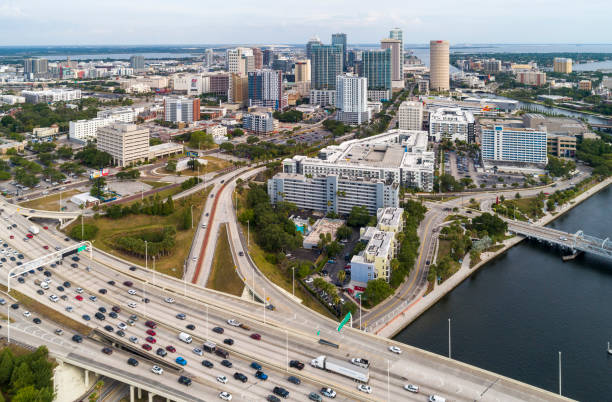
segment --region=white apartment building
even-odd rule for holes
[[[376,180],[381,180],[385,182],[396,182],[403,186],[419,188],[424,191],[433,191],[434,153],[427,150],[428,144],[428,133],[424,131],[414,131],[394,129],[378,135],[363,139],[346,141],[338,145],[329,146],[321,150],[317,159],[299,155],[283,160],[283,173],[293,173],[315,177],[321,175],[336,175],[353,179]]]
[[[78,140],[83,141],[92,141],[96,139],[97,135],[97,130],[101,127],[103,127],[115,122],[114,118],[93,118],[95,119],[86,120],[70,121],[69,126],[69,138]]]
[[[336,104],[336,90],[320,90],[310,89],[310,104],[314,105],[318,105],[323,107]]]
[[[21,93],[27,103],[51,103],[61,101],[70,101],[74,100],[81,99],[81,90],[77,89],[61,89],[53,88],[55,89],[37,90],[39,91],[31,90],[23,90]]]
[[[399,129],[406,130],[422,130],[423,124],[423,104],[418,101],[405,101],[401,103],[398,112],[398,117]]]
[[[437,142],[443,139],[448,139],[453,142],[457,140],[471,143],[475,142],[474,131],[474,117],[471,112],[465,111],[460,108],[439,108],[430,113],[429,122],[429,135]]]
[[[146,161],[149,156],[149,129],[140,127],[134,124],[124,123],[114,123],[99,128],[97,134],[97,149],[109,153],[112,157],[113,163],[117,166],[124,167],[140,161]]]
[[[358,76],[351,74],[344,74],[336,77],[336,101],[335,105],[338,109],[336,119],[346,124],[354,124],[358,125],[370,120],[371,114],[368,108],[367,91],[367,78]]]
[[[259,134],[268,134],[272,133],[275,129],[275,122],[272,113],[256,112],[252,113],[248,113],[243,116],[243,128],[248,131],[252,133]]]
[[[389,90],[368,90],[367,92],[367,96],[369,100],[376,101],[387,101],[391,99],[391,94]]]
[[[482,128],[482,143],[481,145],[483,161],[492,161],[518,163],[529,163],[543,165],[547,164],[547,134],[546,130],[526,128],[521,128],[505,127],[501,125]]]
[[[139,113],[145,109],[141,108],[139,112],[139,110],[129,107],[123,107],[119,108],[116,108],[98,111],[97,116],[99,118],[112,118],[118,122],[131,123],[135,121]]]

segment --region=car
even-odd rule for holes
[[[73,268],[78,268],[78,264],[74,263],[73,263],[69,265]]]
[[[106,283],[112,286],[116,285],[115,284],[115,281],[111,280]]]
[[[131,314],[129,318],[134,321],[138,321],[138,316],[135,314]]]
[[[43,274],[45,275],[43,276],[50,277],[52,276],[52,273],[49,271],[45,271]],[[11,261],[14,261],[14,257],[11,257]]]
[[[234,379],[241,381],[243,383],[247,382],[248,380],[247,376],[242,373],[238,372],[235,372],[234,375]]]
[[[148,351],[151,351],[152,349],[151,345],[147,344],[143,344],[142,347],[144,349]]]
[[[243,251],[239,251],[239,256],[244,256],[244,252]]]
[[[148,329],[145,331],[147,334],[148,335],[154,336],[157,335],[157,332],[156,332],[151,329]]]
[[[23,317],[24,315],[27,319],[28,318],[32,315],[31,314],[30,312],[26,310],[26,311],[23,312]]]
[[[154,337],[150,336],[149,336],[145,338],[146,341],[150,343],[154,344],[156,343],[156,339]]]
[[[223,343],[224,343],[228,345],[232,345],[234,344],[234,340],[230,338],[225,338],[227,339],[224,339]]]
[[[145,304],[150,303],[150,299],[148,298],[143,298],[142,300]]]
[[[105,320],[105,318],[104,314],[100,313],[101,312],[96,312],[94,316],[99,320]]]
[[[20,277],[16,280],[18,280],[18,282],[23,284],[24,282],[25,284],[25,281],[23,277]]]
[[[137,292],[133,289],[129,289],[128,292],[128,294],[133,295],[137,294],[135,293]]]
[[[273,304],[269,303],[266,305],[266,309],[273,311],[275,310],[275,306]]]
[[[266,399],[269,402],[280,402],[280,400],[277,396],[273,395],[268,395]]]
[[[138,268],[134,266],[130,266],[129,269],[131,271],[136,271],[137,269]]]
[[[186,315],[184,313],[180,313],[176,315],[176,319],[177,318],[181,320],[185,320],[186,319]]]
[[[65,281],[63,284],[63,285],[65,288],[69,288],[71,287],[71,283],[69,281]]]
[[[406,384],[405,386],[404,384],[404,389],[410,392],[414,393],[418,393],[419,391],[419,387],[415,385],[411,384]]]
[[[233,319],[229,319],[228,321],[227,319],[227,323],[232,326],[237,327],[241,326],[240,325],[240,322],[237,321]]]
[[[134,336],[132,336],[129,338],[130,342],[135,343],[137,344],[138,342],[138,338]]]
[[[168,297],[164,299],[165,302],[171,304],[175,302],[175,299],[171,297]]]
[[[369,368],[370,364],[368,360],[367,359],[359,358],[352,358],[351,361],[351,363],[360,367],[365,368]]]
[[[276,386],[273,390],[273,393],[280,396],[284,398],[288,398],[289,394],[289,391],[281,387]]]
[[[175,360],[176,363],[182,366],[185,366],[187,364],[187,360],[180,356],[178,356]]]
[[[225,359],[221,361],[221,365],[224,365],[222,366],[230,368],[234,365],[228,360]]]
[[[214,330],[212,331],[219,334],[223,334],[224,333],[224,329],[221,327],[215,327],[211,330]]]
[[[73,311],[73,307],[72,306],[68,306],[64,309],[66,310],[64,311],[71,312]]]
[[[262,371],[256,371],[255,376],[255,377],[263,381],[266,381],[268,379],[268,375],[266,374]]]
[[[113,332],[114,330],[114,329],[111,325],[107,325],[103,328],[109,332]]]
[[[218,382],[223,383],[221,384],[226,384],[228,380],[226,376],[221,375],[216,378]]]
[[[11,305],[11,308],[15,310],[19,308],[19,305],[16,303],[15,303]]]
[[[358,386],[357,384],[357,389],[362,392],[370,394],[372,393],[372,389],[371,386],[364,384],[359,384]]]
[[[43,248],[47,250],[49,249],[49,246],[48,245],[44,245]]]
[[[214,366],[214,364],[208,360],[203,360],[201,364],[206,367],[209,368],[213,368]]]
[[[126,321],[128,325],[133,326],[135,325],[135,321],[131,319],[129,319]]]
[[[195,330],[196,326],[195,328],[195,325],[191,324],[187,324],[189,325],[186,325],[186,328],[190,330]]]
[[[201,356],[203,355],[203,353],[202,349],[198,348],[194,348],[193,351],[194,354]]]
[[[228,392],[224,391],[219,394],[219,398],[226,401],[231,401],[232,399],[232,395]]]
[[[261,340],[261,335],[257,333],[254,333],[250,335],[251,338],[255,340]]]
[[[154,374],[160,375],[163,374],[163,369],[160,367],[156,365],[154,365],[151,370]]]
[[[314,392],[311,392],[308,397],[310,398],[308,399],[316,402],[322,402],[322,398],[321,397],[318,393]]]
[[[252,362],[250,366],[252,368],[256,370],[261,370],[262,368],[262,367],[259,363],[255,362]]]
[[[126,305],[131,308],[135,308],[137,307],[137,303],[133,302],[130,302]]]
[[[74,335],[73,335],[71,339],[73,339],[71,340],[77,343],[81,343],[83,339],[81,335],[76,334]]]
[[[76,293],[81,294],[83,293],[83,289],[79,287],[78,286],[75,290]]]
[[[102,294],[106,294],[107,292],[107,290],[103,288],[101,288],[100,290],[99,288],[99,293]]]
[[[304,367],[304,363],[301,362],[297,360],[291,360],[289,364],[291,366],[289,367],[295,368],[299,370],[302,370]]]
[[[110,313],[109,311],[109,316],[112,318],[118,318],[118,314],[112,311]]]
[[[110,309],[114,312],[119,313],[121,310],[121,308],[117,306],[114,306]]]
[[[174,353],[176,352],[176,348],[174,346],[170,345],[166,346],[166,348],[168,352]]]
[[[150,327],[148,328],[154,329],[158,326],[157,325],[155,322],[151,321],[146,321],[145,324],[145,326]]]
[[[69,241],[71,240],[67,237],[65,237],[64,239],[65,241]]]
[[[116,330],[116,335],[121,336],[119,337],[123,337],[125,336],[125,332],[122,330],[118,330],[117,332]]]
[[[62,330],[64,329],[58,328],[54,331],[55,333],[55,334],[60,336],[63,335],[64,331]]]
[[[132,366],[138,366],[139,362],[135,359],[133,358],[129,358],[127,361],[128,364]]]
[[[10,235],[10,239],[14,239],[14,235]]]
[[[98,311],[101,313],[106,313],[107,311],[105,307],[102,306],[98,308]]]
[[[131,287],[133,284],[133,282],[129,281],[124,281],[123,284],[124,286]]]
[[[293,376],[290,376],[286,379],[290,382],[294,384],[299,385],[301,384],[301,380],[297,377]]]
[[[41,324],[41,320],[38,318],[34,318],[33,321],[35,324]]]
[[[43,295],[44,295],[44,291],[42,289],[38,289],[36,292],[38,293],[36,294]]]
[[[401,354],[402,352],[400,348],[396,346],[389,346],[389,351],[396,354]]]
[[[334,398],[336,397],[336,393],[333,389],[324,387],[325,388],[321,388],[320,393],[325,396],[330,398]]]
[[[113,351],[112,348],[108,347],[105,347],[101,349],[102,353],[109,355],[112,354]]]
[[[181,375],[178,379],[178,382],[186,386],[190,386],[192,384],[192,380],[188,377],[184,376]]]

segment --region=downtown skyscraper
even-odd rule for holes
[[[347,64],[347,35],[344,33],[336,33],[332,35],[331,45],[338,45],[342,46],[343,58],[343,70],[346,70]]]
[[[362,75],[368,79],[368,90],[383,90],[392,91],[392,56],[391,49],[387,48],[388,49],[362,51]]]
[[[310,48],[311,70],[312,77],[311,82],[311,88],[318,90],[336,90],[336,77],[342,74],[343,66],[343,59],[342,46],[338,45],[321,45],[315,44]]]

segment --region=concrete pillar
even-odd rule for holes
[[[142,390],[139,386],[137,389],[137,393],[138,399],[141,399],[142,397]]]
[[[135,401],[134,394],[134,386],[130,385],[130,402],[134,402]]]
[[[153,402],[153,401],[155,394],[149,391],[148,394],[148,398],[149,402]]]
[[[86,388],[89,388],[89,370],[85,369],[84,375],[85,385]]]

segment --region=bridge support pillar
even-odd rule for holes
[[[84,374],[85,387],[88,388],[89,388],[89,370],[85,369]]]
[[[141,399],[142,397],[142,388],[138,387],[137,389],[137,393],[138,399]]]
[[[132,385],[130,385],[130,402],[134,402],[135,401],[134,394],[134,386]]]
[[[149,391],[148,394],[148,400],[149,402],[153,402],[153,401],[155,394]]]

